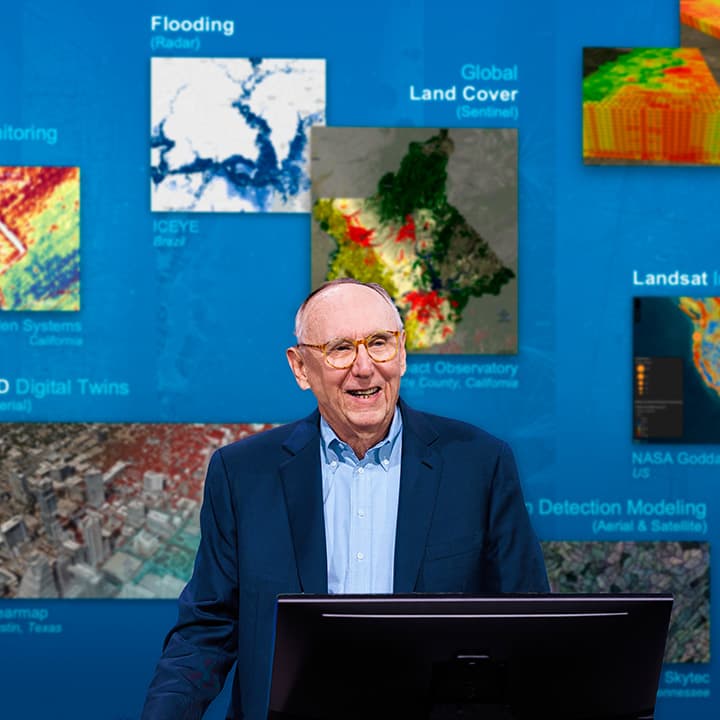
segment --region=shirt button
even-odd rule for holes
[[[357,512],[358,517],[363,518],[364,518],[366,514],[364,510],[363,509],[359,509]]]
[[[363,467],[359,467],[357,471],[359,475],[360,474],[363,474],[364,470],[364,468]]]
[[[365,557],[363,552],[358,552],[356,555],[357,560],[358,560],[362,561],[364,558]]]

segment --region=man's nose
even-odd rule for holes
[[[356,358],[352,366],[352,371],[354,375],[365,376],[370,374],[373,369],[373,362],[368,353],[366,346],[363,344],[359,344],[357,348]]]

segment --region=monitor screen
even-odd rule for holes
[[[285,595],[278,598],[276,639],[268,719],[273,720],[386,718],[507,720],[545,717],[608,720],[652,719],[672,602],[670,595],[540,595],[473,597],[452,595],[342,596]]]

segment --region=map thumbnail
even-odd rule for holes
[[[199,514],[207,465],[212,452],[218,447],[271,427],[257,424],[194,424],[0,423],[0,598],[175,598],[190,578],[200,535]]]
[[[151,58],[151,211],[254,212],[310,212],[309,133],[311,127],[325,123],[325,60],[210,58]]]
[[[312,248],[312,287],[332,278],[350,277],[383,285],[393,297],[404,319],[408,350],[419,353],[486,354],[517,353],[517,135],[515,130],[405,129],[377,128],[315,128],[312,133],[312,181],[313,205]]]
[[[0,310],[23,311],[77,311],[80,307],[79,205],[80,201],[80,173],[78,167],[14,167],[0,166]]]
[[[634,374],[633,389],[634,414],[633,439],[649,442],[720,443],[720,298],[664,297],[643,297],[634,299],[633,370]]]
[[[542,545],[552,592],[561,593],[672,593],[674,601],[665,655],[665,663],[710,663],[710,549],[708,543],[691,541],[658,542],[546,541]]]
[[[720,164],[720,88],[709,64],[706,50],[696,47],[631,49],[609,48],[584,48],[583,106],[583,158],[587,164]]]

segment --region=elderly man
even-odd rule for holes
[[[275,597],[281,593],[372,593],[459,592],[478,594],[547,591],[547,581],[541,551],[528,519],[512,454],[505,443],[468,424],[415,411],[399,400],[399,386],[406,367],[402,321],[390,297],[380,286],[347,280],[326,283],[303,303],[296,316],[297,345],[288,349],[287,358],[299,386],[314,393],[319,410],[304,419],[219,449],[210,461],[201,516],[202,537],[193,576],[179,599],[179,620],[168,636],[146,701],[143,720],[199,718],[220,689],[233,663],[237,661],[229,718],[265,719],[271,666]]]

